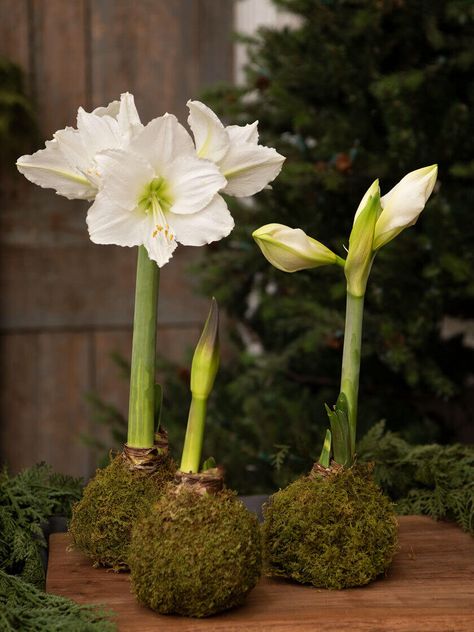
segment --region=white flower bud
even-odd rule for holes
[[[301,229],[293,229],[284,225],[273,223],[265,225],[253,232],[252,236],[269,262],[278,269],[287,272],[292,272],[337,263],[339,258],[329,249],[321,243],[310,237]]]

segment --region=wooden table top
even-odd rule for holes
[[[50,549],[46,591],[70,598],[80,603],[100,603],[116,612],[119,632],[154,632],[179,630],[183,632],[294,632],[429,632],[474,632],[474,539],[454,524],[434,521],[427,517],[409,516],[400,518],[400,549],[387,576],[365,587],[338,591],[321,590],[281,580],[263,578],[242,607],[204,620],[189,619],[176,616],[163,616],[137,604],[130,590],[129,575],[93,568],[82,554],[68,549],[70,542],[68,534],[55,534],[50,537]]]

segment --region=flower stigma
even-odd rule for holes
[[[151,237],[155,238],[159,235],[163,235],[167,241],[171,243],[175,237],[166,219],[166,214],[174,203],[169,191],[168,185],[164,178],[158,176],[145,186],[142,194],[139,199],[139,207],[147,214],[151,213],[154,221],[154,229]]]

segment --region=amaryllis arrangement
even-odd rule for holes
[[[347,302],[340,393],[335,406],[326,408],[330,423],[319,460],[308,477],[301,479],[275,495],[267,508],[264,532],[270,572],[317,586],[336,588],[365,584],[387,569],[396,548],[396,524],[390,504],[374,484],[367,469],[356,464],[356,433],[364,299],[369,275],[377,252],[406,228],[415,224],[436,183],[437,166],[433,165],[409,173],[390,191],[381,198],[378,180],[374,182],[363,197],[356,211],[345,260],[302,231],[278,224],[270,224],[255,230],[253,236],[266,258],[281,271],[290,272],[332,264],[341,266],[347,281]]]
[[[122,452],[88,484],[82,500],[75,508],[70,528],[75,544],[97,562],[118,569],[127,567],[126,556],[132,522],[145,511],[146,505],[159,497],[164,484],[174,476],[175,466],[167,451],[166,433],[159,427],[161,412],[161,389],[155,382],[157,309],[160,268],[169,262],[177,245],[200,246],[225,238],[232,230],[234,222],[222,195],[249,196],[261,190],[278,175],[284,160],[275,150],[258,144],[257,122],[243,126],[224,126],[211,109],[197,101],[188,101],[189,123],[193,136],[169,113],[142,125],[131,94],[125,92],[120,99],[89,113],[79,107],[76,128],[68,127],[55,133],[44,149],[18,159],[17,167],[28,179],[42,187],[51,188],[68,199],[83,199],[92,202],[87,214],[87,225],[92,242],[138,248],[127,442]]]

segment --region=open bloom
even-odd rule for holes
[[[145,245],[149,255],[160,267],[167,263],[176,247],[178,242],[185,245],[198,246],[221,239],[231,233],[234,223],[225,202],[218,193],[226,184],[226,180],[212,162],[198,158],[190,136],[173,115],[167,114],[151,121],[131,140],[126,149],[108,150],[97,155],[96,160],[101,180],[101,189],[87,215],[87,222],[91,239],[94,243],[127,246]]]
[[[284,225],[273,223],[261,227],[253,232],[253,237],[268,261],[275,267],[285,272],[292,272],[341,262],[340,258],[336,256],[333,252],[321,243],[310,237],[301,228],[293,229]]]
[[[95,158],[98,152],[108,149],[124,148],[142,127],[131,93],[123,93],[119,101],[113,101],[106,107],[99,107],[91,113],[84,112],[83,108],[79,108],[77,118],[77,129],[70,127],[57,131],[51,140],[46,142],[46,148],[29,155],[21,156],[17,162],[18,169],[30,181],[44,188],[54,188],[58,194],[70,199],[79,199],[94,200],[99,188],[100,178]]]
[[[242,126],[232,125],[225,127],[214,112],[209,107],[198,101],[188,101],[189,115],[188,122],[193,133],[198,156],[214,162],[228,182],[223,192],[238,197],[253,195],[261,190],[279,174],[285,158],[277,153],[275,149],[263,146],[258,144],[258,121],[248,125]]]
[[[373,244],[373,251],[377,250],[389,242],[406,228],[415,224],[433,190],[437,177],[437,165],[431,165],[409,173],[385,195],[380,198],[380,204],[379,215],[375,225]],[[355,214],[354,222],[365,207],[369,197],[373,195],[374,183],[365,194]]]

